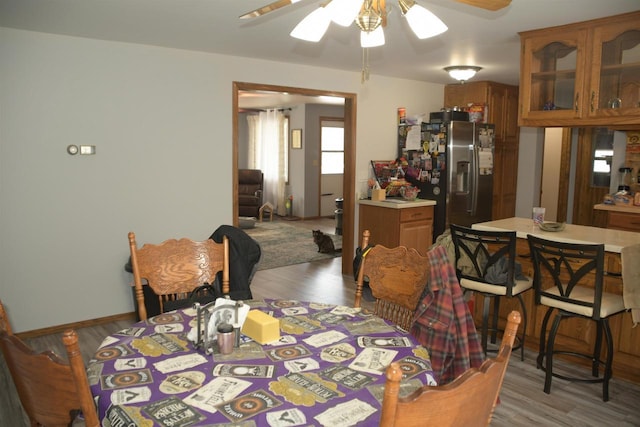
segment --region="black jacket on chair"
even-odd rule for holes
[[[259,244],[247,234],[242,229],[228,225],[221,225],[209,238],[219,243],[222,242],[223,236],[227,236],[229,240],[229,269],[230,291],[230,298],[234,300],[245,300],[252,299],[252,295],[250,289],[250,284],[259,262],[261,258],[261,249]]]

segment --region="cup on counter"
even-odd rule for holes
[[[225,355],[232,354],[234,347],[236,334],[232,325],[224,323],[218,326],[217,333],[217,338],[219,349],[221,354]]]
[[[545,208],[543,207],[533,207],[533,222],[535,226],[542,224],[544,221],[545,212]]]

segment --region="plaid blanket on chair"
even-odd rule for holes
[[[436,246],[427,253],[429,259],[431,270],[429,282],[414,315],[414,322],[410,332],[419,342],[429,350],[432,366],[437,378],[438,384],[445,385],[470,368],[480,366],[484,360],[484,356],[480,340],[467,305],[464,300],[462,290],[457,279],[454,268],[447,256],[446,249],[441,246]]]

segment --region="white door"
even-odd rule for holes
[[[344,121],[341,119],[323,119],[321,122],[321,138],[320,145],[321,149],[320,204],[320,216],[324,217],[333,216],[336,209],[335,204],[335,199],[343,197],[344,152]]]

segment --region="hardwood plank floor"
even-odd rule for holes
[[[550,396],[542,391],[544,379],[543,372],[535,368],[535,351],[526,348],[524,361],[512,356],[505,378],[501,395],[501,402],[494,413],[493,426],[608,426],[624,427],[640,426],[640,385],[614,378],[610,383],[610,401],[605,403],[601,398],[601,385],[570,382],[554,378]],[[320,301],[337,304],[352,305],[355,293],[355,285],[353,277],[341,275],[341,258],[336,258],[314,262],[256,272],[251,287],[254,298],[285,298]],[[2,390],[0,397],[0,426],[23,427],[29,426],[22,414],[12,382],[0,357],[0,386]],[[128,326],[129,322],[120,321],[78,330],[83,357],[87,363],[104,337]],[[60,333],[27,340],[30,345],[37,350],[52,348],[59,354],[64,354]],[[558,361],[565,368],[571,370],[574,366]],[[428,408],[425,408],[425,420],[428,420]]]

